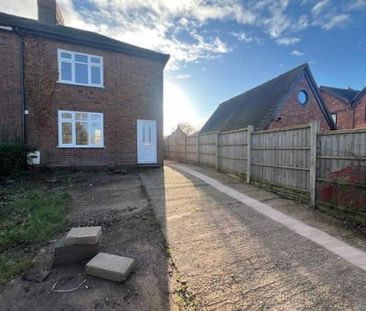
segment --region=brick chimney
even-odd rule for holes
[[[38,18],[39,22],[55,25],[64,25],[64,22],[62,14],[58,6],[57,5],[56,0],[37,0],[38,10]]]

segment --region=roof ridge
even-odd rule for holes
[[[220,103],[219,107],[220,106],[229,102],[232,100],[237,98],[243,95],[260,87],[262,87],[276,80],[293,72],[300,69],[302,66],[304,70],[308,67],[308,63],[304,63],[292,69],[277,76],[265,82],[250,89],[233,97],[228,100],[221,103]]]
[[[356,89],[350,88],[344,88],[336,87],[321,85],[323,86],[319,86],[319,89],[323,88],[330,89],[346,90],[358,92],[359,92],[361,91]]]

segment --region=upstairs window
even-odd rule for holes
[[[337,113],[331,113],[331,116],[335,124],[337,125]]]
[[[103,114],[101,113],[71,111],[58,111],[59,146],[60,147],[93,148],[104,147],[103,126]]]
[[[87,86],[103,87],[103,58],[99,56],[92,55],[58,49],[58,60],[59,78],[59,82],[63,83]]]

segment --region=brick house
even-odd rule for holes
[[[1,63],[0,80],[0,143],[23,143],[25,148],[40,151],[40,164],[47,166],[97,166],[111,164],[125,166],[135,166],[139,164],[163,164],[163,70],[170,56],[131,45],[94,33],[64,26],[61,12],[58,8],[55,0],[38,0],[38,21],[0,13],[0,59]]]
[[[335,88],[331,87],[321,86],[319,89],[322,97],[333,119],[336,124],[338,129],[366,128],[366,88],[361,91],[348,88],[348,89]]]
[[[312,121],[319,121],[321,130],[326,131],[334,129],[335,125],[319,93],[318,88],[310,70],[308,64],[304,64],[265,83],[243,93],[220,104],[214,113],[208,120],[201,130],[200,133],[215,131],[227,131],[247,127],[252,124],[256,130],[263,130],[280,128],[304,124],[308,124]]]

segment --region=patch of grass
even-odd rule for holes
[[[46,241],[56,234],[64,229],[67,224],[66,217],[67,208],[70,202],[71,198],[67,193],[62,193],[52,192],[48,193],[44,192],[32,192],[22,197],[11,200],[4,206],[0,210],[0,253],[21,244],[29,246],[33,244]]]
[[[166,254],[168,258],[171,258],[172,256],[172,251],[170,247],[167,247],[166,250]]]
[[[22,256],[15,256],[17,257],[12,256],[0,255],[0,284],[4,283],[15,276],[27,270],[32,267],[32,260],[29,258]]]

